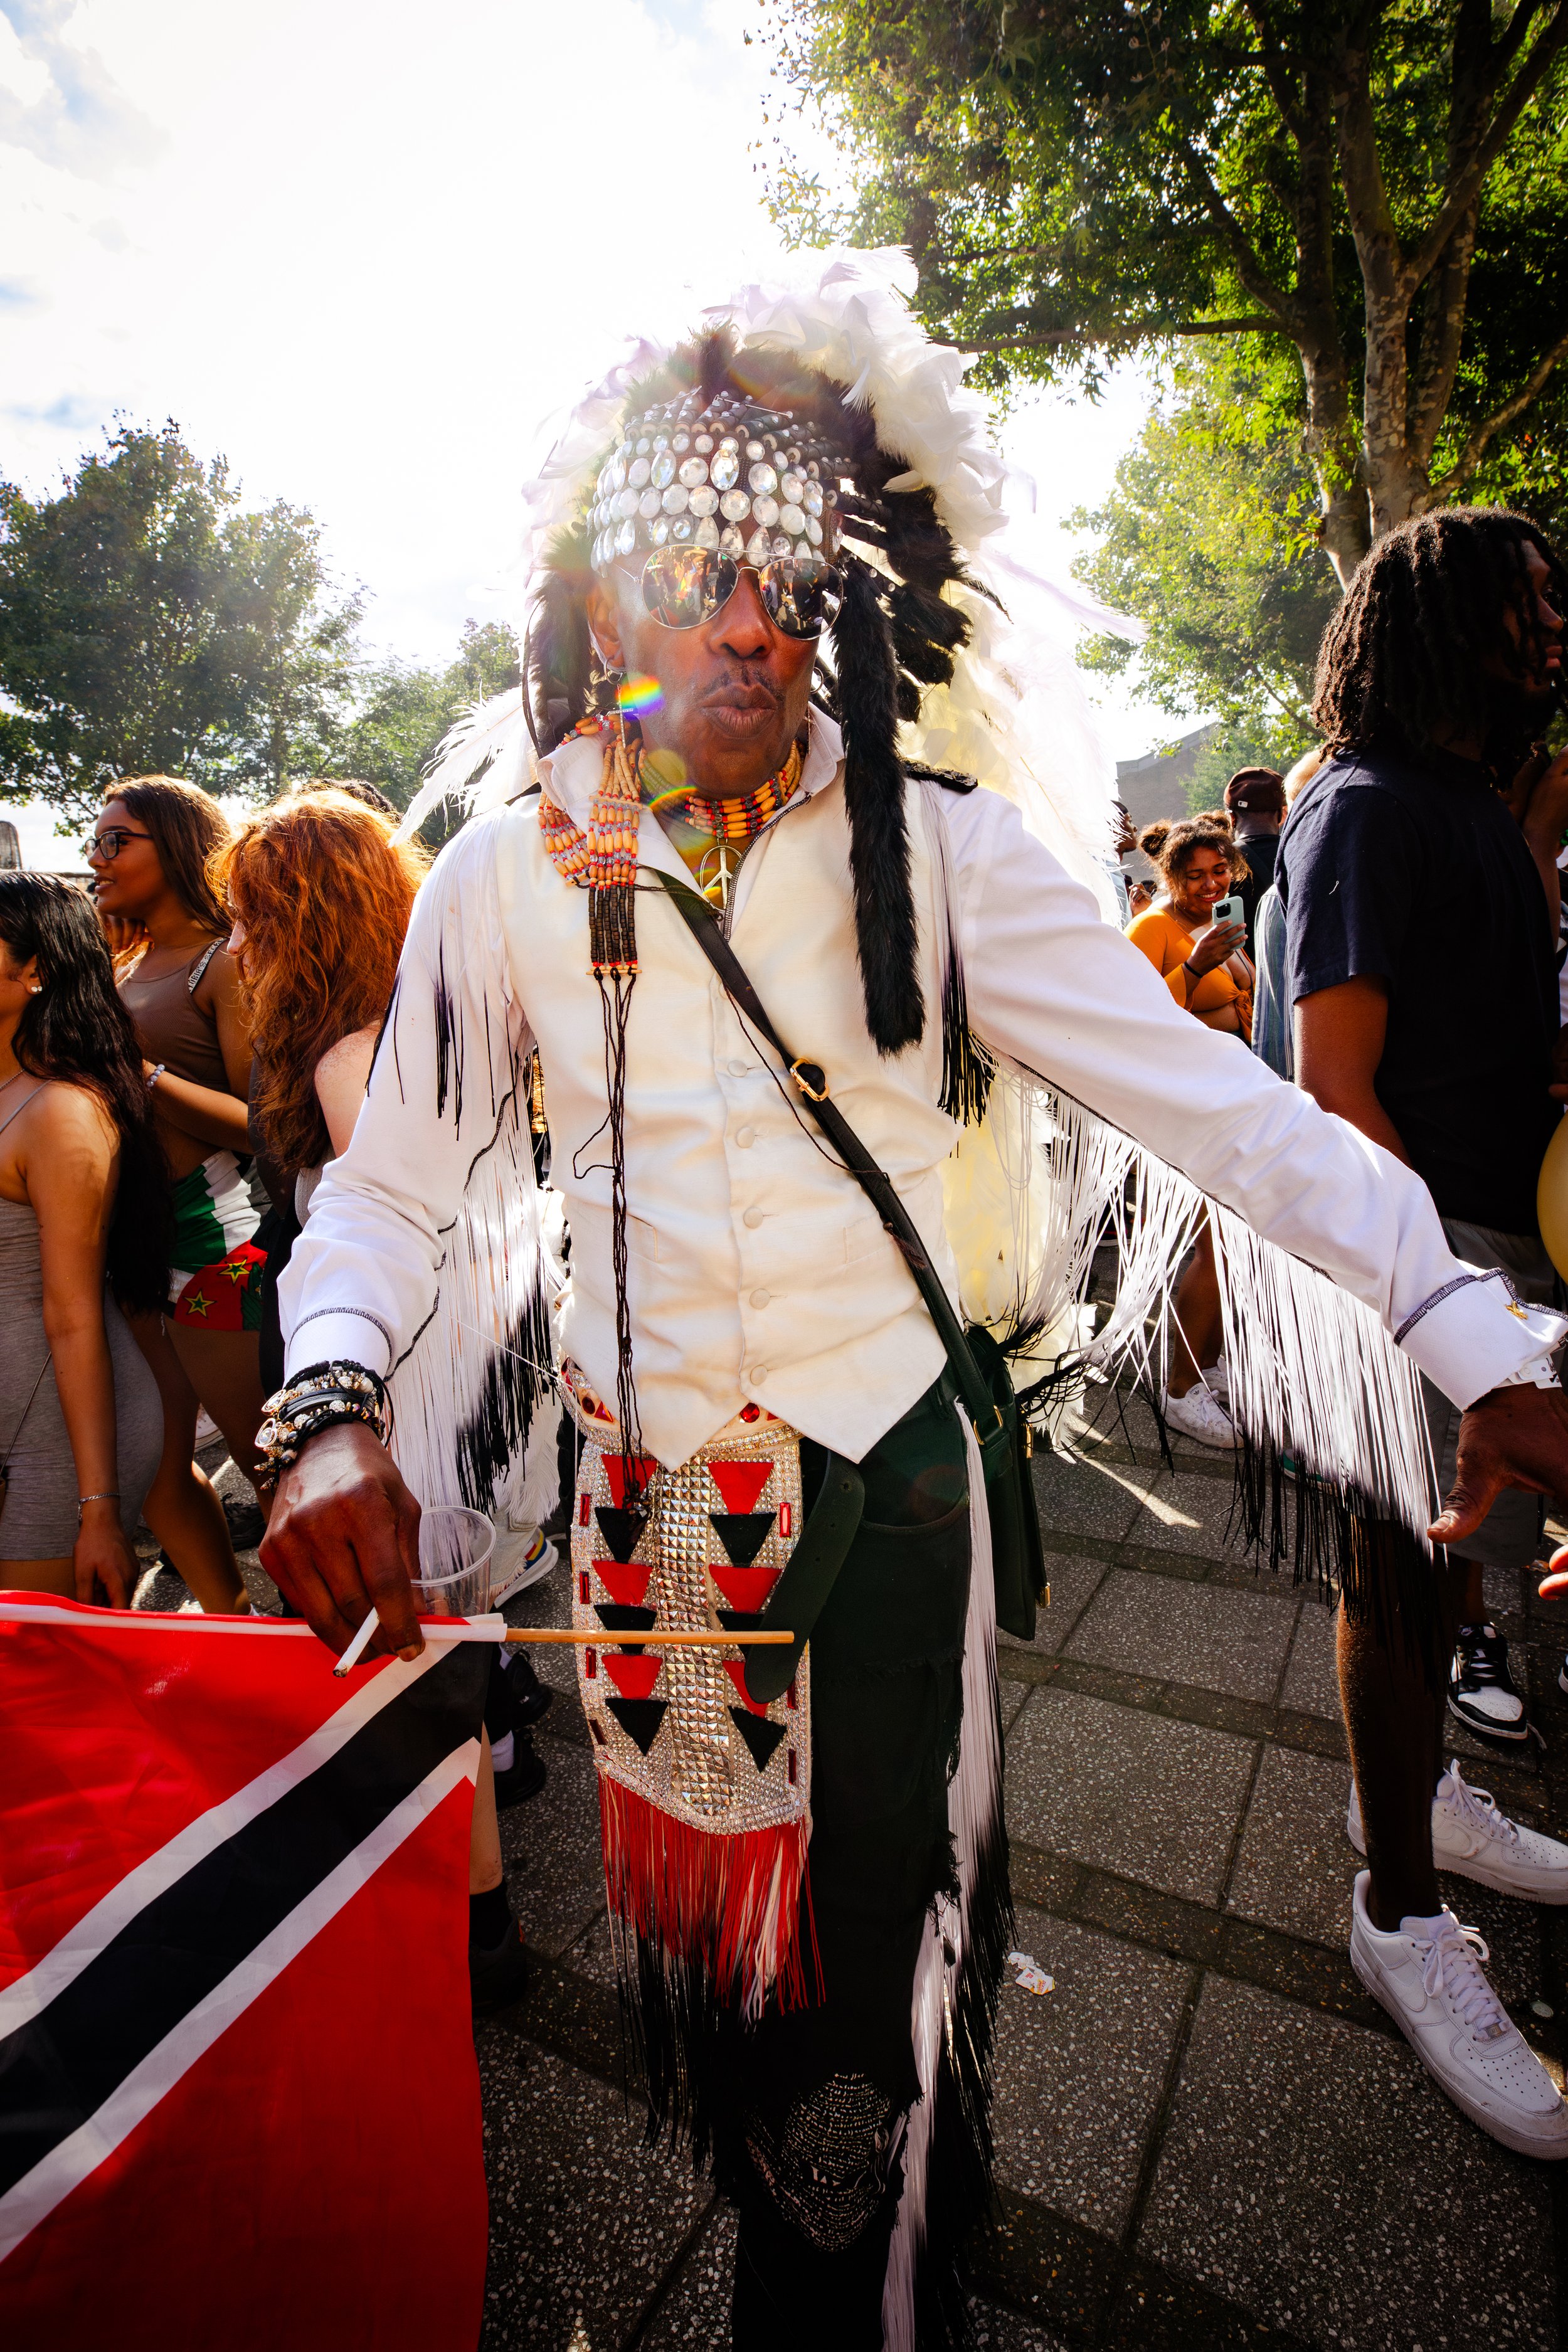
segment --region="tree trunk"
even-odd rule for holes
[[[1336,333],[1326,346],[1317,341],[1301,345],[1300,353],[1307,399],[1306,452],[1318,485],[1321,508],[1318,539],[1332,565],[1342,588],[1346,586],[1372,542],[1370,507],[1362,473],[1360,439],[1352,412],[1346,363]]]

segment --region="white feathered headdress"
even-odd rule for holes
[[[702,314],[705,327],[728,326],[741,349],[773,349],[847,389],[848,404],[869,410],[879,446],[904,457],[909,470],[886,485],[891,491],[926,488],[975,588],[954,584],[946,593],[971,621],[971,642],[957,652],[952,684],[927,689],[919,719],[902,728],[899,747],[909,760],[969,773],[1016,802],[1032,829],[1108,902],[1104,858],[1110,845],[1111,781],[1072,660],[1072,641],[1084,626],[1139,637],[1142,626],[1030,572],[1005,547],[1007,469],[991,437],[986,404],[963,384],[967,356],[928,337],[909,309],[916,272],[903,252],[803,255],[788,280],[752,283]],[[547,453],[524,490],[523,605],[531,604],[548,547],[579,521],[634,392],[675,348],[643,337],[549,436]],[[531,782],[535,755],[521,687],[478,706],[448,734],[403,824],[407,833],[448,795],[477,810],[501,803]]]

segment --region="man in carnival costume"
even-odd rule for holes
[[[538,1053],[572,1254],[554,1318],[560,1386],[584,1437],[571,1534],[579,1681],[599,1774],[608,1896],[657,2129],[688,2138],[740,2207],[736,2344],[936,2345],[963,2333],[954,2262],[988,2188],[991,2029],[1009,1920],[994,1634],[1030,1622],[1035,1586],[986,1320],[1047,1368],[1064,1357],[1093,1243],[1134,1185],[1119,1308],[1093,1353],[1135,1360],[1205,1201],[1258,1306],[1226,1322],[1237,1422],[1275,1486],[1285,1443],[1313,1480],[1319,1528],[1397,1519],[1418,1551],[1434,1506],[1419,1450],[1418,1365],[1469,1412],[1451,1537],[1507,1482],[1568,1488],[1568,1416],[1539,1330],[1449,1254],[1425,1189],[1403,1166],[1190,1018],[1040,836],[1052,824],[1028,765],[987,535],[1000,527],[999,468],[956,354],[929,345],[876,265],[847,257],[792,297],[752,289],[673,352],[646,347],[579,411],[544,472],[524,688],[479,714],[431,781],[437,794],[484,767],[482,814],[447,848],[417,902],[392,1013],[350,1151],[328,1169],[282,1290],[289,1371],[268,1437],[280,1477],[266,1561],[327,1643],[341,1651],[374,1605],[382,1646],[416,1654],[415,1502],[381,1440],[385,1430],[422,1500],[489,1501],[551,1381],[551,1263],[536,1203],[495,1241],[528,1188],[526,1064]],[[1568,2153],[1568,2117],[1543,2074],[1516,2094],[1543,2153]],[[811,1636],[805,1654],[724,1643],[762,1625]],[[708,1630],[708,1649],[656,1649],[639,1634]],[[500,1306],[483,1277],[506,1256]]]

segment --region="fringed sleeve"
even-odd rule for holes
[[[329,1165],[279,1291],[290,1368],[342,1354],[391,1374],[394,1455],[421,1502],[461,1501],[489,1511],[517,1484],[540,1403],[552,1391],[551,1305],[560,1285],[531,1151],[527,1076],[532,1034],[510,985],[496,878],[496,830],[521,820],[506,810],[468,824],[442,854],[419,894],[366,1097],[347,1153]]]
[[[1365,1591],[1370,1525],[1403,1528],[1394,1580],[1403,1594],[1426,1580],[1425,1528],[1436,1499],[1416,1368],[1463,1405],[1523,1362],[1534,1345],[1494,1284],[1466,1283],[1419,1178],[1227,1039],[1178,1010],[1155,972],[996,797],[980,792],[946,811],[960,894],[967,1014],[998,1066],[984,1124],[963,1135],[948,1177],[949,1223],[971,1315],[1018,1331],[1033,1361],[1016,1365],[1015,1381],[1037,1408],[1086,1362],[1129,1365],[1156,1391],[1163,1386],[1174,1279],[1206,1209],[1216,1234],[1233,1407],[1243,1443],[1240,1502],[1248,1534],[1274,1557],[1341,1581],[1352,1604]],[[1121,1254],[1120,1292],[1111,1319],[1089,1348],[1081,1306],[1095,1244],[1114,1234]]]

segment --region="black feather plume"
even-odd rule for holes
[[[881,1053],[890,1055],[921,1041],[926,1016],[917,964],[918,934],[911,891],[903,772],[896,750],[899,681],[889,628],[870,569],[853,560],[846,567],[844,601],[834,625],[834,653],[846,752],[845,795],[850,828],[850,857],[858,953],[868,1028]]]

